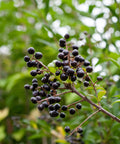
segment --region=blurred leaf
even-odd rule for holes
[[[9,112],[9,109],[7,108],[2,109],[4,110],[0,110],[0,121],[4,119],[8,116]]]
[[[115,101],[111,104],[114,105],[116,103],[120,103],[120,99],[119,99]]]
[[[104,90],[100,91],[98,93],[98,101],[101,101],[101,99],[106,93],[106,91]]]
[[[108,60],[110,60],[112,62],[120,69],[120,66],[117,61],[112,58],[108,58]]]
[[[4,126],[0,126],[0,140],[1,142],[4,138],[5,140],[6,135],[5,131],[5,127]]]
[[[17,131],[12,134],[12,136],[16,141],[20,141],[24,135],[25,133],[25,129],[21,129]]]

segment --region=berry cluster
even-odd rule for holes
[[[33,78],[32,83],[32,85],[27,84],[26,83],[24,87],[25,89],[29,89],[32,91],[32,95],[31,100],[33,104],[37,104],[37,107],[39,111],[43,111],[44,109],[48,109],[49,115],[52,117],[56,117],[65,118],[66,116],[66,112],[68,111],[70,115],[74,115],[76,112],[76,110],[80,110],[82,107],[81,103],[79,101],[69,105],[61,105],[61,95],[67,92],[61,93],[62,94],[57,94],[57,90],[62,89],[68,89],[70,90],[70,85],[75,85],[75,81],[79,81],[83,82],[84,87],[88,87],[91,83],[91,79],[89,75],[93,70],[94,69],[90,66],[90,62],[86,60],[81,56],[80,56],[78,51],[79,47],[75,45],[71,45],[70,43],[67,43],[67,39],[69,39],[69,34],[65,34],[64,39],[63,38],[59,40],[59,44],[60,46],[58,56],[58,60],[55,61],[55,65],[56,71],[57,72],[53,73],[40,61],[39,61],[43,56],[41,52],[35,52],[35,49],[32,47],[28,48],[28,53],[32,56],[26,56],[24,57],[24,61],[26,62],[28,67],[35,67],[36,69],[31,71],[30,74],[34,77],[38,75],[42,75],[41,82],[42,83],[39,87],[38,81],[39,82],[37,78]],[[69,134],[70,130],[69,126],[65,126],[65,131]],[[77,132],[81,134],[83,130],[81,129],[83,128],[79,128],[78,127]],[[101,76],[97,77],[97,80],[101,82],[102,78]],[[72,105],[76,105],[76,107],[72,108],[71,107]],[[63,84],[64,88],[60,86]],[[72,92],[73,91],[68,91],[68,92]],[[51,77],[54,76],[54,78]]]

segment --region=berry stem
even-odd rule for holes
[[[120,119],[111,113],[106,110],[100,106],[94,103],[89,99],[85,96],[78,92],[75,88],[76,87],[72,87],[72,85],[70,89],[79,96],[86,101],[101,111],[112,118],[114,120],[120,123]]]
[[[67,105],[67,107],[69,107],[76,104],[80,102],[83,102],[85,100],[83,99],[78,101],[77,101],[71,104]]]
[[[74,129],[70,135],[70,136],[76,131],[78,131],[76,130],[80,127],[88,120],[94,115],[100,111],[100,109],[96,111],[89,116],[79,125]]]
[[[54,95],[56,96],[59,96],[64,94],[72,92],[72,90],[68,91],[62,93]]]

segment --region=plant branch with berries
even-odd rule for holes
[[[76,132],[81,133],[83,131],[81,127],[83,123],[84,123],[91,118],[91,117],[99,112],[102,112],[110,117],[114,120],[120,123],[120,119],[111,113],[106,110],[101,106],[100,101],[102,97],[105,94],[103,90],[103,95],[99,95],[97,91],[97,82],[102,81],[103,78],[100,76],[98,76],[96,82],[92,82],[91,74],[93,70],[92,66],[90,66],[90,62],[86,60],[80,55],[79,54],[79,47],[75,45],[68,41],[69,37],[70,37],[68,33],[63,38],[59,40],[59,47],[60,45],[58,56],[58,60],[53,61],[52,63],[47,66],[46,66],[40,61],[39,61],[43,56],[41,52],[35,52],[35,49],[32,47],[28,48],[28,53],[33,56],[25,56],[24,59],[27,64],[28,67],[35,67],[35,69],[30,72],[31,76],[35,77],[41,75],[42,77],[40,80],[42,84],[38,86],[38,80],[37,78],[33,78],[32,83],[32,85],[26,84],[25,84],[24,88],[27,89],[31,90],[33,95],[31,98],[32,103],[37,104],[37,107],[39,111],[44,111],[42,110],[47,109],[50,116],[51,117],[58,117],[62,118],[62,119],[66,117],[66,111],[69,111],[70,115],[74,115],[76,112],[76,110],[81,110],[82,106],[81,102],[85,101],[89,103],[93,108],[93,109],[97,111],[94,112],[88,117],[77,127],[72,131],[70,135],[71,135]],[[61,101],[63,97],[64,97],[66,93],[73,93],[77,94],[80,98],[81,99],[77,101],[68,105],[61,105]],[[97,100],[97,103],[93,102],[88,96],[84,95],[80,92],[76,86],[77,85],[78,87],[79,83],[82,88],[83,89],[87,91],[87,87],[92,87],[95,93],[95,96]],[[65,126],[65,131],[69,133],[71,131],[69,126]],[[76,106],[76,108],[71,108],[72,106]],[[61,93],[57,93],[61,91],[65,90]]]

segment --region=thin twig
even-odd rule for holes
[[[67,105],[67,107],[69,107],[76,104],[80,102],[81,102],[85,101],[83,100],[84,99],[77,101],[71,104]]]
[[[94,115],[100,111],[101,110],[98,110],[96,111],[86,118],[80,125],[75,128],[69,136],[70,136],[76,131],[78,131],[76,130],[80,127],[89,119]]]
[[[72,90],[58,94],[54,95],[56,96],[59,96],[64,94],[72,92]]]

